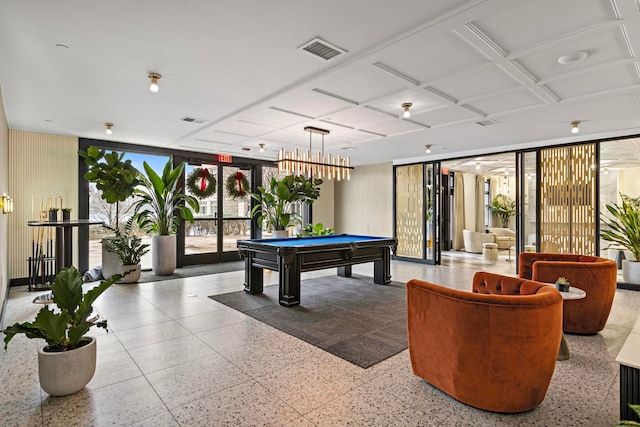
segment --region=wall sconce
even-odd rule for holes
[[[155,93],[159,92],[159,88],[158,81],[161,77],[161,75],[157,73],[151,72],[149,74],[148,72],[148,77],[151,81],[149,88],[151,92]]]
[[[4,193],[0,198],[0,208],[2,209],[2,213],[5,214],[9,214],[13,213],[13,199]]]
[[[402,117],[406,119],[407,117],[408,119],[411,115],[410,108],[412,105],[412,103],[408,102],[401,104],[401,106],[404,110],[402,114]]]

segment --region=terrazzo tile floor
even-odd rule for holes
[[[344,426],[613,426],[619,416],[619,377],[615,357],[640,313],[640,292],[618,290],[606,328],[596,336],[567,335],[572,359],[558,362],[545,400],[535,410],[515,415],[496,414],[472,408],[453,399],[412,374],[407,350],[365,370],[209,299],[209,295],[243,289],[244,271],[238,271],[158,282],[113,286],[94,304],[97,311],[109,321],[111,332],[91,330],[98,340],[98,365],[94,378],[83,391],[67,397],[51,397],[40,389],[37,372],[37,349],[42,343],[19,336],[10,343],[8,351],[0,351],[0,426]],[[442,267],[392,261],[392,279],[403,282],[419,278],[468,291],[473,273],[479,269],[515,275],[515,265],[502,258],[490,265],[475,257],[454,254],[444,257]],[[40,306],[31,302],[36,295],[19,286],[11,289],[3,325],[32,319]],[[354,273],[372,276],[372,264],[354,266]],[[303,274],[303,279],[335,274],[333,269]],[[277,282],[277,274],[265,272],[265,284]]]

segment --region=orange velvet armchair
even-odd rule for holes
[[[520,253],[519,258],[519,277],[542,282],[554,283],[560,277],[566,277],[571,285],[586,291],[586,297],[578,300],[568,300],[564,301],[563,320],[563,329],[565,333],[584,334],[596,334],[605,327],[611,308],[617,285],[617,265],[613,260],[592,256],[572,254],[532,253]]]
[[[537,282],[483,272],[478,272],[473,279],[473,292],[466,292],[415,279],[407,283],[407,310],[409,353],[414,374],[456,399],[470,406],[494,412],[515,413],[533,409],[544,400],[554,369],[562,335],[562,297],[554,287]]]

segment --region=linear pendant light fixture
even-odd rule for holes
[[[305,175],[309,178],[317,178],[322,179],[326,177],[328,180],[335,179],[339,181],[343,179],[350,180],[350,172],[353,168],[350,164],[350,157],[332,157],[330,153],[325,156],[324,151],[324,136],[331,132],[328,130],[308,126],[303,129],[309,133],[309,150],[304,153],[299,153],[297,148],[288,154],[283,147],[278,155],[278,173],[292,173]],[[314,133],[322,135],[322,150],[313,155],[312,150],[312,134]]]

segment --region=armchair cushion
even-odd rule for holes
[[[522,279],[480,272],[474,277],[473,292],[466,292],[415,279],[407,283],[407,310],[409,353],[414,374],[463,403],[485,410],[510,413],[527,411],[538,405],[544,398],[553,373],[562,334],[562,298],[555,288],[539,283]]]
[[[563,330],[568,333],[585,334],[595,334],[604,329],[610,312],[617,285],[617,264],[612,260],[593,256],[572,254],[534,253],[520,253],[519,258],[519,277],[542,282],[554,283],[559,277],[565,277],[571,285],[586,291],[586,297],[578,300],[568,300],[564,301],[563,320]]]
[[[467,230],[463,230],[463,235],[464,247],[466,252],[477,253],[482,253],[484,243],[495,243],[495,236],[491,234],[484,233]]]

